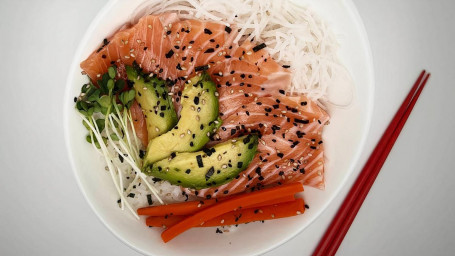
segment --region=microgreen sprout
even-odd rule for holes
[[[139,218],[136,212],[128,202],[125,197],[129,192],[133,183],[141,179],[155,196],[159,202],[163,204],[162,200],[159,196],[157,190],[146,180],[147,176],[141,171],[142,161],[140,154],[141,146],[135,132],[130,109],[134,100],[136,93],[134,89],[126,89],[126,81],[117,77],[116,67],[112,66],[108,68],[108,72],[102,75],[96,86],[92,83],[87,83],[82,86],[80,95],[76,99],[76,108],[79,112],[83,120],[83,124],[89,132],[85,139],[89,143],[100,153],[104,156],[108,170],[112,178],[117,191],[120,197],[121,209],[127,207],[136,218]],[[124,182],[121,168],[117,164],[114,160],[116,154],[121,156],[122,160],[132,167],[135,174],[133,181],[129,183],[128,188],[124,188]]]

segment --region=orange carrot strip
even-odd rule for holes
[[[253,207],[229,212],[209,220],[199,227],[205,227],[222,226],[240,224],[257,221],[289,217],[301,214],[305,211],[303,199],[298,198],[292,201],[276,204],[260,206],[261,207]],[[168,227],[172,226],[188,217],[186,216],[168,216],[164,217],[160,216],[153,216],[146,219],[147,226],[160,227]]]
[[[193,201],[164,205],[147,207],[143,208],[139,208],[137,211],[138,215],[158,216],[175,215],[189,215],[194,213],[202,209],[212,205],[216,203],[216,199],[208,199],[210,200]]]
[[[244,194],[240,196],[227,200],[221,202],[198,212],[193,215],[188,217],[169,228],[161,234],[162,240],[166,243],[185,231],[193,227],[201,225],[209,220],[228,212],[241,208],[245,208],[252,205],[272,200],[288,195],[293,195],[296,193],[303,191],[303,185],[297,182],[266,189]]]
[[[203,209],[213,205],[217,202],[216,199],[210,199],[208,200],[194,201],[178,203],[166,205],[154,206],[139,208],[137,211],[138,215],[157,216],[185,215],[191,215]],[[258,207],[258,206],[275,204],[284,202],[293,201],[295,196],[290,195],[260,204],[250,206],[253,207]],[[223,201],[237,197],[242,196],[243,194],[225,198],[221,198],[217,201]]]

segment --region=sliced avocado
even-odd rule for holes
[[[177,125],[171,130],[150,141],[147,150],[147,154],[143,165],[147,165],[163,159],[169,156],[174,152],[192,152],[200,150],[210,139],[210,135],[215,132],[221,125],[221,120],[219,117],[219,108],[216,86],[207,73],[203,73],[192,78],[185,86],[181,98],[182,109],[180,113],[181,117]]]
[[[168,91],[166,87],[166,82],[156,77],[150,77],[142,73],[134,67],[126,66],[126,72],[129,80],[133,82],[136,93],[135,98],[142,109],[145,116],[149,140],[154,138],[168,131],[176,124],[178,119],[172,102],[172,98],[168,95]]]
[[[246,169],[256,154],[258,142],[258,135],[248,135],[219,144],[211,148],[205,149],[201,151],[189,153],[174,153],[168,158],[159,161],[151,165],[146,166],[144,172],[149,175],[168,181],[173,184],[188,188],[199,189],[221,185],[229,182],[237,176],[242,171]]]

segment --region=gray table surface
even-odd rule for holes
[[[391,154],[340,248],[339,255],[455,255],[455,188],[455,118],[453,112],[455,108],[454,19],[455,2],[451,0],[381,0],[355,0],[368,32],[374,58],[376,78],[375,108],[371,131],[363,157],[356,170],[358,172],[422,67],[430,70],[433,75]],[[0,70],[2,78],[0,89],[0,193],[0,255],[139,255],[115,238],[102,224],[88,206],[78,188],[69,165],[64,145],[62,121],[62,100],[67,72],[79,40],[93,18],[104,4],[104,0],[62,1],[53,0],[33,1],[1,1],[0,14]],[[307,229],[289,242],[265,255],[309,255],[322,235],[354,180],[353,175],[333,204]]]

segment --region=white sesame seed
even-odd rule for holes
[[[210,132],[208,132],[207,135],[207,137],[210,137]]]
[[[201,206],[201,204],[198,204],[197,207],[200,208]]]
[[[226,163],[225,165],[224,163],[221,167],[224,169],[228,168],[227,167]]]
[[[222,157],[220,153],[217,158],[220,162],[222,159]]]
[[[205,105],[206,101],[205,99],[202,99],[201,103],[203,104],[201,105]]]
[[[185,133],[183,133],[179,135],[181,136],[179,137],[183,138],[185,135]]]
[[[222,52],[220,52],[216,55],[221,56],[222,56]]]
[[[250,51],[249,51],[245,54],[250,55],[253,53]]]
[[[176,44],[180,44],[182,42],[178,40],[177,42],[176,40]]]
[[[95,76],[99,77],[102,75],[98,74]]]
[[[137,39],[136,42],[140,44],[142,41],[139,39]]]
[[[296,214],[298,215],[303,214],[299,211],[297,211]]]
[[[124,56],[125,59],[129,59],[131,57],[129,56]]]
[[[224,223],[224,219],[223,218],[220,222],[222,225]]]
[[[187,133],[190,134],[191,134],[191,132],[188,128]]]
[[[172,28],[172,24],[171,23],[167,25],[169,26],[167,27]]]
[[[180,37],[179,33],[177,33],[176,36],[178,39]]]
[[[135,55],[132,53],[129,55],[134,58],[135,58]]]
[[[159,132],[161,130],[157,127],[155,127],[156,132]]]
[[[234,92],[234,90],[232,88],[230,91],[230,94],[233,94]]]
[[[148,28],[151,29],[152,29],[152,27],[149,23]]]
[[[186,48],[190,49],[192,48],[192,47],[191,45]]]
[[[238,141],[234,139],[230,141],[234,143]]]
[[[321,171],[318,171],[317,173],[320,177],[322,175]]]
[[[283,114],[288,112],[284,110],[280,112],[283,113]]]
[[[154,59],[152,59],[151,62],[154,63],[157,61]]]
[[[196,117],[197,122],[198,121],[200,121],[200,118],[198,114]]]

